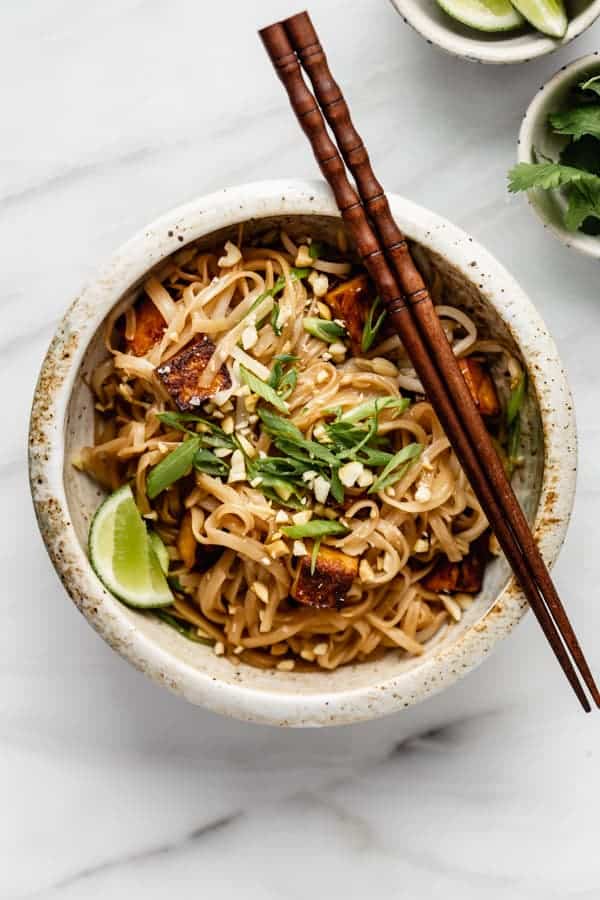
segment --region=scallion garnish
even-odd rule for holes
[[[299,358],[290,354],[281,354],[276,356],[273,368],[268,383],[272,387],[280,394],[284,400],[288,398],[296,387],[297,381],[297,371],[293,366],[286,372],[284,367],[288,364],[296,361]]]
[[[251,392],[256,394],[272,406],[284,413],[289,413],[289,407],[270,385],[263,381],[243,366],[241,364],[239,368],[241,378],[249,388]]]
[[[286,280],[283,276],[279,276],[272,287],[260,294],[252,304],[246,313],[244,318],[256,310],[262,301],[269,297],[276,297],[285,287]],[[300,268],[292,267],[290,270],[290,277],[291,281],[300,280],[309,276],[311,269],[307,268]]]
[[[507,424],[510,427],[519,414],[523,404],[526,390],[526,373],[523,371],[516,385],[512,390],[509,397],[506,413]]]
[[[311,576],[314,575],[319,552],[321,543],[321,539],[316,539],[313,544],[311,555],[310,572]]]
[[[292,422],[261,408],[258,412],[266,431],[273,437],[276,445],[282,452],[287,453],[293,458],[312,464],[315,459],[320,460],[330,466],[338,466],[338,459],[328,448],[317,442],[304,438],[303,434]]]
[[[308,250],[310,258],[314,260],[319,258],[323,252],[323,245],[321,242],[313,240],[309,245]]]
[[[214,447],[227,447],[233,449],[234,445],[232,437],[225,434],[219,426],[212,422],[204,418],[191,413],[184,413],[168,411],[162,413],[158,413],[157,416],[162,423],[168,427],[195,435],[197,431],[187,427],[186,424],[195,424],[200,426],[202,443]]]
[[[229,470],[229,464],[223,459],[218,457],[211,451],[201,447],[196,453],[193,460],[193,468],[202,473],[219,477],[227,476]]]
[[[339,415],[339,421],[345,423],[357,423],[374,416],[385,409],[394,409],[403,412],[410,406],[410,400],[407,398],[397,398],[388,396],[367,401]]]
[[[274,302],[273,308],[270,317],[270,323],[274,333],[278,337],[280,337],[282,333],[282,327],[278,323],[279,316],[280,312],[280,307],[278,302]]]
[[[326,343],[333,343],[347,336],[346,329],[336,322],[316,317],[305,317],[303,320],[303,326],[306,332],[318,339]]]
[[[325,520],[314,519],[304,524],[291,526],[282,526],[281,531],[288,537],[294,539],[312,538],[317,539],[330,535],[343,535],[348,533],[349,529],[340,523],[335,521],[325,519]]]
[[[421,453],[423,449],[423,445],[416,443],[410,443],[394,455],[370,487],[368,493],[375,493],[381,491],[399,481],[404,475],[410,466]]]
[[[381,299],[377,295],[369,311],[363,330],[361,341],[361,348],[363,352],[369,351],[373,345],[378,334],[385,320],[387,314],[387,310],[383,309],[375,321],[375,316],[381,304]]]
[[[163,491],[191,471],[194,458],[200,447],[201,441],[199,435],[185,439],[180,445],[161,460],[148,474],[146,485],[147,496],[152,500]]]
[[[152,615],[159,618],[171,627],[191,641],[209,646],[213,645],[214,641],[210,639],[201,637],[197,632],[195,627],[181,621],[162,609],[157,608],[152,610]]]

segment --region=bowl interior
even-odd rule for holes
[[[510,579],[508,566],[503,559],[495,559],[488,568],[482,592],[459,624],[449,627],[431,643],[426,653],[421,658],[403,658],[401,651],[390,651],[381,661],[342,668],[331,673],[287,673],[259,670],[246,665],[235,667],[226,660],[215,656],[211,648],[193,643],[152,617],[127,608],[105,592],[106,613],[124,619],[170,657],[176,657],[187,666],[222,682],[241,685],[256,691],[279,691],[284,694],[322,694],[368,687],[416,668],[460,638],[464,631],[484,616]],[[64,434],[64,487],[72,522],[80,545],[85,550],[90,521],[102,497],[102,492],[88,477],[75,469],[70,462],[78,448],[93,441],[93,400],[88,385],[90,375],[96,365],[106,357],[102,326],[95,334],[86,351],[71,395]],[[414,244],[413,249],[425,277],[430,279],[435,270],[443,282],[445,300],[468,311],[486,337],[501,339],[519,356],[519,350],[509,329],[490,302],[468,276],[441,256],[423,246]],[[544,462],[542,422],[535,392],[531,388],[524,407],[523,447],[525,464],[516,477],[515,488],[531,522],[535,518],[542,486]],[[340,218],[324,215],[269,216],[245,223],[245,237],[250,238],[282,226],[294,237],[309,232],[315,237],[335,242],[335,233],[340,227]],[[233,225],[202,237],[196,244],[206,246],[229,237],[235,238],[237,226]],[[141,278],[121,299],[133,302],[139,289]]]
[[[520,136],[519,160],[523,162],[542,162],[547,160],[558,161],[561,152],[568,142],[568,138],[555,133],[548,125],[548,116],[552,113],[565,111],[572,104],[571,91],[578,83],[600,74],[600,57],[595,54],[580,60],[561,71],[536,95],[526,114]],[[564,214],[567,203],[561,191],[532,190],[528,195],[529,202],[542,221],[552,229],[563,242],[591,255],[600,256],[600,241],[598,237],[566,230],[564,223]]]
[[[444,12],[435,0],[390,0],[399,13],[421,34],[450,53],[475,61],[494,63],[523,62],[550,52],[564,45],[583,32],[594,20],[600,12],[599,0],[567,0],[566,4],[569,21],[567,32],[560,41],[549,38],[527,25],[513,31],[489,32],[478,31],[462,24]]]

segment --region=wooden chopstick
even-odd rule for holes
[[[377,286],[416,370],[471,482],[503,549],[520,580],[527,597],[565,673],[584,709],[589,712],[590,707],[564,646],[548,612],[541,599],[535,582],[512,532],[502,513],[456,411],[417,328],[394,275],[390,269],[376,237],[368,222],[359,198],[347,177],[343,163],[327,132],[324,120],[313,96],[306,86],[293,48],[282,24],[278,23],[260,32],[267,51],[287,91],[293,108],[310,141],[322,171],[332,188],[342,215],[348,225],[364,264]]]
[[[353,124],[348,107],[341,90],[333,77],[315,28],[307,12],[302,12],[285,20],[283,24],[292,47],[309,77],[322,112],[333,132],[343,158],[354,177],[365,211],[375,225],[385,252],[391,262],[405,297],[411,305],[421,333],[459,409],[460,417],[471,443],[477,449],[495,497],[515,534],[541,593],[597,706],[600,706],[600,694],[574,631],[519,503],[464,379],[423,280],[412,259],[406,239],[394,220],[382,186],[375,176],[367,151]]]

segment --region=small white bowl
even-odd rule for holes
[[[572,87],[587,77],[600,74],[600,54],[596,52],[580,58],[562,68],[539,90],[530,104],[523,119],[519,133],[518,162],[536,163],[536,152],[540,157],[558,160],[560,152],[568,142],[568,138],[554,134],[548,124],[548,114],[564,109]],[[570,231],[565,227],[563,215],[566,205],[559,191],[531,190],[527,195],[529,205],[547,229],[565,245],[591,257],[600,258],[600,236],[587,235],[579,231]]]
[[[106,354],[102,339],[103,322],[114,305],[124,297],[132,298],[149,271],[188,242],[200,240],[207,245],[235,234],[239,222],[246,222],[246,235],[282,224],[292,234],[312,233],[332,239],[341,222],[333,197],[325,183],[293,180],[257,183],[223,190],[173,210],[142,230],[115,254],[110,262],[68,310],[49,348],[35,393],[30,428],[30,479],[37,516],[45,545],[69,595],[90,623],[111,646],[149,676],[194,703],[245,720],[279,725],[312,726],[343,724],[374,718],[410,706],[444,689],[481,662],[492,647],[520,620],[528,605],[501,557],[487,569],[483,590],[461,620],[440,635],[420,658],[405,659],[394,650],[375,662],[340,668],[334,672],[290,673],[233,665],[207,647],[192,643],[156,619],[127,608],[105,590],[91,568],[86,552],[88,525],[102,494],[96,485],[70,464],[75,451],[93,440],[93,400],[88,385],[90,372]],[[397,196],[389,196],[397,223],[435,262],[454,301],[470,311],[486,332],[505,341],[524,358],[530,377],[523,432],[525,467],[516,487],[548,564],[553,564],[565,536],[575,491],[576,437],[571,395],[553,342],[528,298],[508,273],[488,252],[448,221]]]
[[[600,15],[600,0],[574,0],[569,5],[570,19],[566,35],[559,41],[546,36],[529,26],[517,31],[488,33],[475,30],[463,25],[446,14],[435,0],[390,0],[405,22],[410,25],[429,42],[438,46],[452,55],[460,57],[468,61],[492,64],[506,64],[526,62],[554,51],[564,46],[587,30]]]

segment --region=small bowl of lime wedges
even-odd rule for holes
[[[600,14],[600,0],[572,0],[565,5],[565,0],[391,0],[392,4],[408,24],[429,41],[451,54],[475,62],[503,64],[525,62],[551,52],[565,45],[585,31]]]
[[[526,192],[530,206],[546,228],[565,245],[595,258],[600,258],[600,54],[594,53],[576,60],[556,73],[537,93],[528,108],[522,123],[519,136],[518,163],[509,173],[509,191]]]

